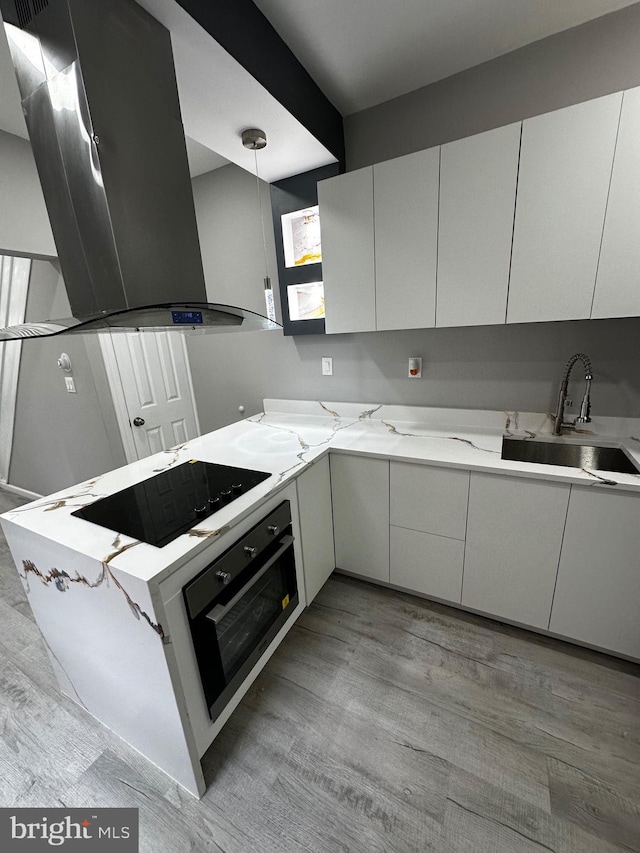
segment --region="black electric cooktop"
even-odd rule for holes
[[[162,547],[269,477],[268,473],[194,460],[167,470],[73,512],[72,515],[158,547]]]

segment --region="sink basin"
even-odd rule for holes
[[[503,459],[532,463],[556,465],[624,473],[639,474],[640,470],[625,453],[621,448],[588,444],[563,443],[551,441],[540,441],[504,436],[501,455]]]

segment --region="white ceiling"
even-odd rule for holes
[[[171,31],[174,57],[182,115],[186,136],[255,174],[254,152],[243,148],[241,140],[241,131],[253,126],[262,129],[267,133],[268,146],[258,153],[259,176],[270,182],[334,162],[335,158],[259,83],[247,72],[173,0],[137,0],[140,4]]]
[[[343,115],[348,115],[419,88],[548,36],[632,4],[638,0],[254,0],[317,84]]]
[[[216,169],[228,164],[228,160],[190,137],[185,136],[190,175],[192,178]]]
[[[186,13],[174,0],[137,0],[141,5],[168,28],[171,32],[181,109],[192,176],[232,161],[255,175],[255,152],[243,148],[240,132],[250,127],[258,127],[267,133],[268,147],[258,152],[258,170],[260,178],[271,182],[334,162],[335,157]],[[0,26],[0,129],[28,138],[4,29]]]
[[[547,36],[639,1],[635,0],[254,0],[334,105],[346,115],[413,90]],[[247,126],[265,129],[269,145],[258,154],[259,176],[270,182],[335,161],[331,154],[173,0],[137,0],[149,12],[171,30],[180,99],[192,175],[200,174],[230,161],[254,173],[254,153],[243,148],[239,135]],[[0,129],[27,137],[4,31],[0,26]]]

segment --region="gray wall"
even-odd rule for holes
[[[610,415],[640,417],[640,365],[638,357],[639,319],[486,327],[285,338],[276,332],[190,338],[188,343],[202,430],[208,431],[239,418],[238,405],[244,405],[247,414],[260,410],[263,397],[384,402],[491,409],[545,410],[554,409],[559,380],[569,355],[583,349],[594,362],[593,412]],[[436,84],[345,119],[348,167],[355,168],[639,84],[640,4],[544,40]],[[193,181],[210,298],[222,291],[218,271],[225,269],[235,285],[228,301],[260,307],[259,288],[262,272],[247,260],[257,251],[256,246],[228,255],[228,245],[245,223],[242,208],[250,196],[246,177],[231,167]],[[407,357],[420,355],[425,359],[423,380],[407,380]],[[334,377],[321,377],[320,356],[334,357]],[[260,244],[254,233],[246,242]]]
[[[56,250],[32,153],[30,143],[14,135],[0,131],[0,254],[7,254],[33,256],[56,256]]]
[[[189,349],[202,431],[207,431],[238,419],[240,404],[250,414],[261,410],[263,397],[392,403],[444,407],[531,411],[554,411],[560,378],[570,354],[584,350],[592,358],[594,374],[592,397],[593,414],[640,417],[640,374],[637,343],[640,338],[640,319],[627,319],[465,328],[284,338],[277,332],[259,332],[215,338],[190,338]],[[407,378],[409,356],[423,357],[423,379]],[[575,368],[571,388],[577,406],[583,383],[579,367]],[[334,376],[321,377],[321,356],[333,356]]]
[[[377,106],[346,117],[344,121],[347,163],[349,170],[399,156],[614,92],[640,85],[640,3],[539,41],[518,50]]]
[[[238,306],[263,314],[265,310],[264,290],[265,256],[256,178],[232,163],[224,167],[197,177],[192,181],[207,293],[209,301]],[[271,214],[269,186],[260,181],[260,193],[266,250],[266,268],[275,286],[277,271]]]
[[[125,458],[97,339],[86,336],[67,336],[63,338],[23,340],[18,386],[13,446],[8,480],[9,484],[34,492],[46,494],[124,464]],[[34,257],[27,306],[27,321],[70,316],[70,309],[57,263],[42,258],[55,256],[56,251],[30,144],[18,137],[0,130],[0,253]],[[77,388],[77,394],[66,393],[62,372],[55,362],[63,350],[71,356]]]
[[[41,494],[47,494],[125,464],[125,458],[96,336],[71,335],[46,339],[27,339],[23,342],[19,376],[14,436],[8,482],[12,485]],[[45,317],[69,316],[69,305],[57,265],[49,261],[33,261],[27,306],[27,320],[41,320]],[[68,393],[65,388],[63,372],[57,367],[57,359],[64,350],[71,358],[77,394]]]

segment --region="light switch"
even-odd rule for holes
[[[65,384],[67,392],[72,393],[76,393],[76,389],[75,384],[73,377],[69,376],[64,376]]]
[[[322,365],[322,375],[329,376],[333,375],[332,358],[330,357],[322,357],[321,363]]]

